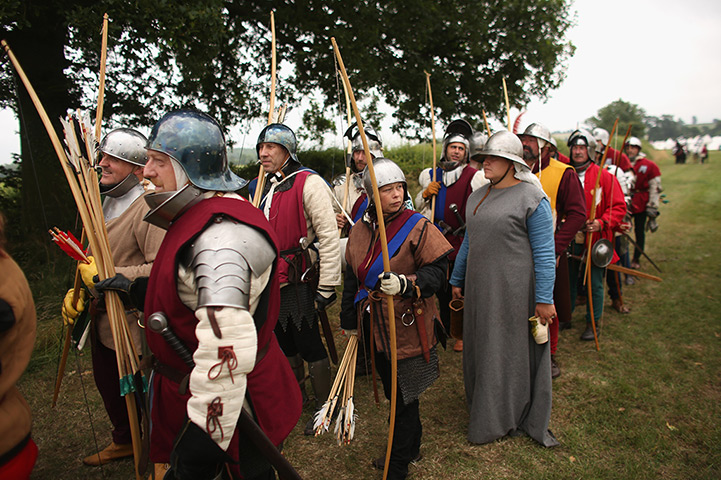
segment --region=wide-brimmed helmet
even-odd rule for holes
[[[189,110],[178,110],[166,114],[154,125],[145,148],[169,155],[182,167],[191,183],[200,189],[214,191],[236,191],[246,185],[247,181],[237,176],[229,169],[224,135],[217,121],[205,113]]]
[[[144,166],[147,161],[147,152],[145,148],[148,139],[142,134],[134,129],[126,128],[118,128],[105,135],[100,144],[99,148],[101,152],[137,166]]]
[[[394,183],[401,182],[405,185],[407,190],[407,184],[405,176],[401,168],[391,160],[383,157],[373,159],[373,165],[378,188]],[[368,170],[368,165],[363,172],[363,186],[369,198],[373,199],[373,193],[371,176]]]
[[[547,127],[539,123],[531,123],[525,130],[522,135],[535,137],[535,138],[551,143],[552,139],[550,131]]]
[[[488,140],[484,149],[481,153],[482,157],[493,156],[504,158],[518,164],[527,169],[529,167],[523,159],[523,145],[518,136],[506,130],[495,132]]]

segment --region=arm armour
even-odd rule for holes
[[[195,289],[198,299],[197,308],[206,307],[234,307],[248,311],[250,294],[250,282],[252,275],[259,276],[269,268],[275,258],[275,252],[266,238],[257,229],[225,217],[218,217],[210,226],[205,229],[186,251],[183,262],[187,268],[195,273]]]

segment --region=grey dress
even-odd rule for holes
[[[474,210],[488,190],[488,185],[472,193],[467,202],[466,214],[469,243],[465,281],[464,338],[463,363],[465,390],[470,415],[468,441],[481,445],[508,435],[517,435],[524,432],[547,448],[559,444],[548,430],[552,401],[549,341],[542,345],[536,344],[531,334],[528,320],[535,312],[534,261],[526,223],[544,197],[543,191],[534,186],[524,182],[504,189],[492,189],[474,215]]]

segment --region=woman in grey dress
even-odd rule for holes
[[[467,232],[457,258],[451,281],[454,298],[465,297],[463,334],[464,338],[463,366],[466,397],[470,415],[468,441],[478,444],[487,443],[507,435],[514,436],[524,432],[547,448],[559,444],[548,429],[552,400],[551,371],[549,343],[536,344],[530,329],[529,318],[536,315],[544,325],[556,318],[553,303],[553,287],[555,276],[555,261],[552,219],[549,201],[536,177],[529,170],[522,158],[523,148],[518,136],[502,130],[490,138],[483,152],[484,173],[491,183],[472,193],[467,202]],[[467,263],[474,266],[466,270]]]

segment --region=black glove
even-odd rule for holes
[[[317,290],[315,298],[316,308],[320,310],[323,310],[334,303],[338,299],[334,287],[329,287],[319,286]]]
[[[125,305],[136,309],[142,311],[144,310],[145,296],[147,289],[148,281],[148,277],[139,277],[133,281],[121,274],[116,275],[95,283],[94,287],[98,292],[103,293],[106,291],[116,291]]]
[[[219,473],[225,470],[224,463],[234,463],[231,457],[216,444],[214,440],[203,430],[187,418],[185,424],[176,438],[170,456],[170,468],[164,478],[182,480],[214,480]]]

